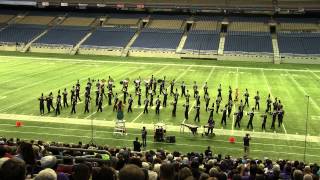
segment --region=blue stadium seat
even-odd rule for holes
[[[195,50],[200,51],[202,50],[207,51],[218,50],[219,46],[220,36],[218,31],[213,31],[197,30],[193,30],[189,32],[188,36],[183,48],[185,50]]]
[[[160,49],[176,49],[180,42],[183,32],[183,30],[173,29],[167,29],[145,28],[147,29],[143,29],[140,35],[133,44],[132,47],[135,48],[141,48]]]
[[[278,42],[280,54],[293,54],[314,55],[319,55],[320,53],[320,48],[319,44],[320,40],[320,33],[302,33],[304,32],[299,33],[297,32],[293,33],[285,32],[287,33],[282,32],[278,32],[280,33],[277,33],[278,37]]]
[[[271,34],[267,32],[240,32],[232,31],[227,33],[225,41],[225,46],[224,50],[227,54],[229,52],[227,51],[234,52],[238,52],[259,53],[272,53],[273,51]]]
[[[81,46],[84,47],[92,46],[97,47],[125,47],[133,36],[137,30],[137,28],[116,27],[115,27],[108,27],[104,28],[100,28],[95,31]]]
[[[29,25],[17,24],[13,24],[15,25],[11,25],[1,31],[0,32],[0,42],[15,43],[27,43],[40,34],[47,28],[46,26],[36,25]]]
[[[90,27],[64,26],[57,26],[50,30],[43,36],[36,41],[35,43],[45,44],[50,45],[72,45],[72,46],[79,42],[90,30]]]

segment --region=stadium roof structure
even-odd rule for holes
[[[145,10],[149,9],[156,10],[164,10],[168,11],[173,10],[178,10],[196,12],[216,12],[218,11],[223,12],[226,10],[243,12],[242,11],[250,12],[250,11],[254,12],[259,11],[290,13],[302,13],[312,11],[320,11],[320,1],[318,0],[246,0],[0,0],[0,4],[19,5],[27,5],[41,7],[53,6],[54,7],[74,7],[82,9],[91,8],[105,8],[121,10]]]

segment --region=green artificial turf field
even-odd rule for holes
[[[185,81],[189,90],[193,95],[192,85],[195,80],[200,88],[200,93],[203,97],[203,86],[204,82],[208,82],[211,104],[216,97],[218,85],[222,85],[223,105],[227,103],[229,84],[234,91],[238,87],[241,98],[247,87],[250,94],[250,106],[254,105],[255,92],[259,90],[261,99],[260,109],[254,117],[254,130],[250,132],[253,138],[250,156],[259,158],[268,157],[274,159],[278,158],[303,159],[305,132],[307,99],[304,95],[308,94],[310,98],[306,159],[310,162],[320,162],[320,140],[319,136],[320,106],[320,65],[278,65],[258,63],[220,62],[207,60],[175,60],[152,58],[126,58],[83,56],[72,56],[6,53],[0,52],[0,127],[0,135],[7,137],[18,137],[28,139],[39,139],[51,141],[70,142],[77,143],[78,141],[89,142],[91,133],[90,123],[93,118],[95,141],[100,144],[107,144],[111,146],[132,146],[132,141],[136,136],[140,137],[140,128],[145,125],[149,131],[148,149],[162,148],[172,151],[176,150],[184,152],[197,151],[204,151],[209,144],[216,153],[229,154],[233,156],[242,156],[242,142],[241,138],[247,131],[248,116],[245,115],[241,123],[241,128],[233,128],[233,117],[227,118],[227,127],[220,126],[221,114],[214,114],[216,137],[201,137],[202,128],[198,129],[199,134],[193,137],[187,128],[184,133],[180,133],[180,124],[183,122],[200,126],[206,124],[210,112],[205,111],[203,98],[202,98],[201,107],[200,123],[194,122],[194,98],[190,98],[190,105],[189,120],[184,121],[184,98],[179,99],[176,118],[171,116],[172,106],[160,109],[160,116],[155,115],[154,107],[149,109],[149,114],[143,114],[143,108],[137,106],[137,99],[134,95],[133,113],[124,113],[128,131],[128,136],[114,136],[112,132],[116,115],[105,99],[102,113],[96,113],[96,106],[91,105],[89,114],[84,114],[84,102],[77,105],[77,114],[70,115],[71,108],[63,109],[61,115],[57,117],[52,113],[39,117],[39,104],[38,99],[43,91],[46,96],[51,90],[55,97],[58,90],[70,89],[79,78],[82,89],[81,98],[88,78],[95,79],[106,79],[110,75],[115,81],[116,86],[114,92],[118,92],[122,100],[121,86],[119,82],[126,78],[130,78],[129,93],[134,94],[134,85],[132,81],[139,76],[143,79],[149,79],[152,74],[157,78],[162,78],[166,75],[167,83],[165,87],[169,87],[169,80],[176,79],[179,92],[181,81]],[[267,132],[261,131],[261,118],[259,114],[263,112],[266,107],[266,99],[269,92],[273,98],[278,96],[284,106],[285,113],[283,126],[274,130],[270,130],[271,116],[267,117]],[[176,144],[154,143],[152,138],[153,124],[161,121],[167,125],[167,134],[176,136]],[[230,136],[236,137],[236,143],[232,144],[227,141]],[[15,127],[15,121],[23,121],[23,126],[19,128]],[[142,100],[144,100],[144,84],[142,84]],[[168,103],[172,102],[172,97],[169,96]],[[93,93],[93,104],[95,94]],[[247,107],[245,111],[250,111]]]

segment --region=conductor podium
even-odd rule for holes
[[[116,120],[115,123],[115,125],[113,134],[116,135],[127,135],[126,131],[125,120]]]

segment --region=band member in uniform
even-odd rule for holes
[[[72,107],[71,114],[75,114],[76,113],[76,109],[77,101],[76,96],[74,96],[71,103],[72,105]]]
[[[68,93],[65,87],[63,94],[62,92],[63,96],[63,107],[68,107],[67,98]]]
[[[275,122],[277,117],[277,113],[278,114],[276,110],[275,109],[272,113],[272,120],[271,129],[275,129]]]
[[[103,98],[103,94],[100,93],[98,101],[98,107],[97,112],[100,112],[98,111],[102,112]]]
[[[39,103],[40,113],[42,115],[44,115],[44,103],[45,99],[43,95],[43,93],[42,93],[40,98],[38,98],[40,105]]]
[[[149,85],[148,84],[150,83],[146,82],[145,85],[145,98],[148,98],[149,92]]]
[[[282,125],[283,121],[284,112],[283,109],[279,109],[278,112],[278,127],[280,127]]]
[[[248,113],[249,117],[249,120],[247,126],[247,128],[248,130],[250,125],[251,129],[253,129],[253,124],[252,123],[254,115],[254,108],[251,109],[253,110]]]
[[[182,81],[181,90],[181,97],[184,96],[186,96],[186,86],[184,82],[185,81]]]
[[[228,99],[229,101],[232,100],[232,89],[230,85],[229,88],[229,95]]]
[[[108,104],[109,106],[112,105],[112,101],[113,93],[112,89],[109,89],[108,92]]]
[[[96,106],[98,106],[100,93],[101,89],[100,91],[100,84],[98,81],[97,86],[99,83],[99,87],[98,85],[96,92],[95,90],[96,94],[96,99],[95,97]]]
[[[254,96],[255,102],[255,109],[257,109],[257,106],[259,111],[260,107],[260,100],[259,91],[257,91],[257,93],[255,97]]]
[[[240,120],[241,120],[243,116],[244,106],[242,99],[241,98],[239,106],[240,114]]]
[[[221,84],[219,84],[218,89],[218,97],[222,97],[222,91]]]
[[[163,90],[162,94],[163,92],[163,107],[166,107],[167,103],[167,98],[168,94],[167,93],[167,89]]]
[[[246,104],[248,108],[249,107],[249,103],[248,98],[249,100],[249,94],[247,88],[244,95],[245,96],[245,100],[244,107]]]
[[[78,100],[81,101],[80,96],[80,84],[78,79],[76,86],[75,94],[76,96],[76,100],[80,99]]]
[[[239,93],[238,87],[237,89],[236,87],[235,97],[234,101],[238,101]]]
[[[139,87],[137,94],[138,96],[138,106],[141,106],[141,93],[142,95],[141,90]]]
[[[128,112],[132,112],[132,108],[133,100],[131,93],[129,96],[128,103],[128,108],[127,112],[130,113]]]
[[[206,81],[204,87],[203,85],[204,95],[204,99],[205,97],[208,93],[208,86]]]
[[[73,85],[72,88],[70,91],[71,94],[70,99],[70,103],[72,101],[74,96],[75,96],[75,87]]]
[[[164,76],[163,80],[162,80],[160,85],[159,94],[163,93],[163,91],[165,88],[165,80],[166,76]]]
[[[194,95],[193,93],[194,97],[195,98],[198,90],[198,86],[195,80],[194,82],[193,89]]]
[[[238,112],[237,111],[234,115],[236,116],[236,120],[234,126],[235,127],[237,127],[237,125],[239,129],[240,127],[240,125],[242,117],[240,116],[242,116],[241,113],[241,108],[239,105]]]
[[[227,106],[226,104],[223,110],[220,111],[222,111],[222,115],[221,124],[222,125],[226,126],[227,112]]]
[[[144,126],[141,132],[142,136],[142,146],[145,147],[147,146],[146,142],[148,141],[146,141],[147,137],[147,131],[145,127]]]
[[[185,120],[188,120],[189,108],[189,101],[185,101],[187,102],[183,105],[185,107],[184,116],[185,116]]]
[[[118,98],[118,94],[116,93],[115,92],[114,101],[113,111],[117,110]]]
[[[127,89],[127,87],[125,87],[122,89],[123,93],[123,104],[126,104],[126,100],[128,92]]]
[[[174,94],[174,99],[177,103],[178,102],[179,94],[177,88]]]
[[[221,96],[217,96],[216,101],[216,113],[218,113],[220,106],[220,104],[222,100]]]
[[[62,107],[61,102],[61,98],[60,91],[59,89],[56,101],[56,107],[55,112],[56,116],[59,115],[60,115],[60,110]]]
[[[153,90],[150,89],[149,91],[150,97],[150,107],[153,106],[153,100],[154,94]]]
[[[200,121],[200,106],[196,106],[194,107],[196,110],[196,114],[194,120],[194,121],[198,120],[199,123]]]
[[[51,106],[54,111],[55,109],[53,106],[53,96],[52,92],[50,92],[48,97],[46,97],[47,107],[48,113],[52,112],[51,111]]]
[[[273,103],[273,111],[277,111],[278,109],[278,102],[277,97],[276,97]]]
[[[228,107],[228,119],[230,117],[232,110],[233,103],[232,99],[229,99],[229,101],[227,105]]]
[[[157,81],[155,79],[153,82],[153,93],[156,95]]]
[[[175,79],[173,79],[170,83],[170,96],[174,95],[174,91]]]
[[[147,97],[144,101],[144,105],[145,105],[143,113],[146,114],[144,113],[148,114],[148,110],[149,100]]]
[[[139,78],[134,81],[135,85],[135,94],[137,95],[139,88],[140,90],[141,79],[139,75]]]
[[[266,108],[267,112],[271,112],[271,107],[272,101],[270,96],[271,96],[269,93],[267,100],[266,99],[267,105],[267,110]]]
[[[262,119],[262,130],[265,130],[266,128],[266,123],[268,110],[267,110],[264,112],[266,113],[261,115]]]
[[[208,107],[210,102],[210,98],[208,93],[206,94],[205,95],[205,106],[206,110],[205,108],[206,112],[208,111]]]
[[[89,113],[89,105],[91,98],[88,94],[90,93],[86,92],[85,95],[85,108],[84,113]]]
[[[157,115],[158,114],[159,116],[160,112],[160,108],[161,102],[159,98],[159,96],[158,94],[156,101],[155,100],[156,107],[155,111]]]
[[[176,116],[177,102],[175,98],[172,103],[173,107],[172,114],[173,117],[177,117]]]

